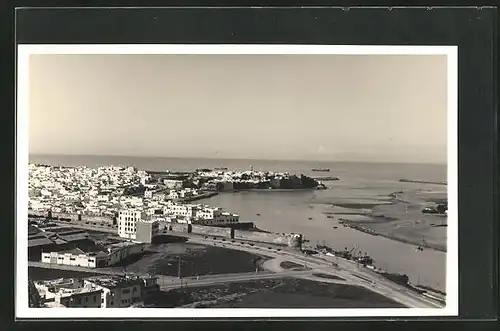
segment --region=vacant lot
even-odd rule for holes
[[[403,307],[396,302],[360,287],[295,279],[277,279],[275,280],[267,280],[237,283],[203,288],[188,288],[168,292],[154,302],[148,304],[155,307],[177,307],[246,308],[398,308]]]

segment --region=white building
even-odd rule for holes
[[[219,207],[215,208],[206,206],[203,208],[198,210],[195,215],[196,221],[197,224],[210,225],[225,225],[237,223],[239,222],[239,215],[225,212]]]
[[[101,262],[101,266],[105,266],[102,264],[107,264],[107,255],[105,254],[102,256],[97,257],[96,255],[87,254],[80,249],[77,248],[69,251],[55,252],[42,252],[41,257],[41,263],[57,264],[75,266],[85,267],[90,268],[95,268],[99,265],[98,260],[104,262]]]
[[[168,198],[171,199],[179,199],[180,196],[178,192],[174,190],[171,190],[169,193]]]
[[[131,239],[135,239],[136,233],[136,225],[137,221],[141,220],[146,219],[146,213],[140,210],[132,209],[125,210],[119,211],[118,218],[118,235],[121,237]]]
[[[199,206],[198,205],[188,204],[179,204],[171,203],[171,202],[166,204],[163,211],[164,215],[167,215],[182,216],[190,218],[195,216],[199,208]]]
[[[110,201],[110,195],[105,193],[100,193],[102,194],[97,195],[97,201],[100,202],[106,202]]]
[[[50,306],[54,306],[72,308],[100,308],[102,299],[102,290],[88,287],[84,287],[82,282],[74,279],[59,279],[55,280],[34,282],[36,288],[43,300]]]
[[[122,242],[114,244],[108,246],[105,251],[87,253],[77,248],[73,250],[60,252],[42,252],[41,257],[41,262],[44,263],[77,266],[91,268],[107,267],[115,264],[132,255],[139,254],[144,251],[144,245],[137,243]]]
[[[164,184],[167,188],[174,189],[182,189],[183,185],[183,181],[182,180],[178,180],[166,179],[164,180]]]

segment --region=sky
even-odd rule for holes
[[[195,157],[340,161],[446,163],[447,105],[446,56],[442,55],[31,55],[30,66],[29,134],[30,154],[106,155],[174,157]]]

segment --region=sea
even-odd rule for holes
[[[314,177],[328,176],[339,177],[339,181],[324,181],[329,190],[314,190],[281,192],[252,191],[233,193],[222,193],[217,196],[198,202],[221,207],[229,211],[240,215],[240,219],[245,222],[252,222],[261,229],[274,232],[287,232],[300,233],[312,244],[325,244],[335,249],[354,248],[368,253],[374,260],[375,265],[388,271],[407,274],[413,283],[432,287],[444,291],[446,290],[446,253],[430,249],[418,252],[415,245],[400,242],[380,236],[374,236],[346,227],[333,227],[334,221],[325,216],[325,212],[331,211],[332,203],[370,204],[379,201],[393,192],[416,188],[443,190],[447,186],[399,182],[402,178],[406,179],[445,182],[447,178],[446,165],[426,164],[410,164],[347,162],[260,160],[139,157],[103,156],[30,155],[30,163],[60,166],[83,166],[94,167],[110,165],[133,166],[141,170],[158,171],[190,171],[200,168],[226,167],[231,170],[246,170],[284,172],[307,175]],[[318,168],[329,168],[330,172],[312,172]]]

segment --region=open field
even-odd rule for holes
[[[155,307],[180,307],[189,308],[193,307],[228,308],[234,307],[239,308],[399,308],[403,306],[387,298],[358,286],[318,282],[308,280],[284,278],[280,279],[252,281],[200,288],[185,288],[168,292],[148,304]]]

